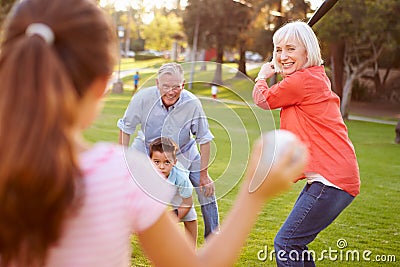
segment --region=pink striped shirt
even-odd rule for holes
[[[105,143],[98,143],[90,150],[82,154],[80,160],[82,169],[84,174],[85,194],[83,205],[76,216],[67,221],[63,235],[58,245],[51,249],[48,257],[47,266],[72,266],[76,267],[83,266],[130,266],[130,258],[131,250],[130,237],[131,233],[143,231],[152,225],[166,209],[165,203],[172,198],[174,190],[153,168],[146,156],[138,152],[129,151],[119,146]]]

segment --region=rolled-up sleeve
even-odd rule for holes
[[[255,85],[252,94],[253,100],[255,104],[261,108],[268,110],[270,109],[269,105],[266,98],[267,92],[265,92],[269,89],[267,84],[265,80],[258,80]]]
[[[120,130],[126,133],[131,135],[135,132],[137,125],[141,123],[141,104],[140,97],[133,97],[127,108],[123,117],[118,120],[117,125]]]
[[[297,105],[303,102],[307,86],[304,82],[304,72],[310,70],[299,70],[293,74],[286,77],[281,81],[269,87],[268,86],[265,80],[259,80],[255,85],[253,91],[253,99],[256,105],[264,109],[274,109],[281,108],[293,105]]]

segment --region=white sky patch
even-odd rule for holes
[[[139,7],[141,2],[143,2],[143,5],[148,8],[145,9],[151,10],[154,7],[158,8],[165,7],[169,9],[175,8],[177,0],[160,0],[156,1],[152,0],[101,0],[100,3],[101,6],[105,6],[110,4],[115,6],[116,10],[125,10],[130,6],[135,9]],[[184,7],[187,5],[187,0],[180,0],[181,6]]]
[[[100,3],[101,6],[114,5],[117,11],[121,11],[126,10],[130,5],[134,9],[138,9],[141,3],[146,7],[146,13],[143,17],[143,22],[147,24],[151,22],[154,18],[154,14],[150,11],[155,7],[158,8],[165,7],[169,9],[172,9],[176,7],[177,0],[160,0],[156,1],[152,0],[101,0]],[[308,0],[311,4],[311,8],[314,9],[318,8],[324,0]],[[187,6],[187,0],[180,0],[181,7]]]

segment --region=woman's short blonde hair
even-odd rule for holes
[[[277,44],[283,41],[286,42],[292,38],[304,45],[307,55],[307,61],[303,68],[314,66],[319,66],[323,64],[319,43],[317,38],[314,32],[309,25],[304,22],[300,21],[294,21],[286,24],[276,31],[273,37],[273,41],[274,47],[272,63],[273,63],[276,71],[278,72],[282,71],[282,67],[277,61],[277,57],[276,48]]]

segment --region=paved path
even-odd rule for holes
[[[384,124],[393,125],[397,125],[397,123],[396,121],[392,121],[379,119],[367,117],[354,115],[349,115],[349,120],[364,121],[377,123]]]
[[[138,69],[140,68],[137,69],[121,70],[119,75],[121,79],[128,76],[133,76],[137,71],[141,72],[140,71],[147,69],[145,68]],[[118,81],[118,71],[114,71],[112,75],[108,82],[107,87],[107,88],[111,89],[114,83]]]

